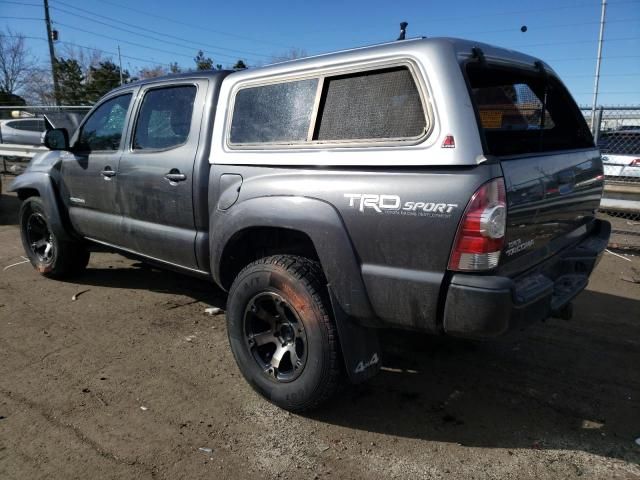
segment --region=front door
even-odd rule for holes
[[[182,84],[152,85],[140,91],[136,117],[129,143],[120,160],[118,172],[117,197],[123,217],[123,247],[143,255],[188,268],[198,269],[195,253],[195,238],[196,234],[193,205],[194,165],[198,144],[207,83],[203,79]]]
[[[127,113],[131,105],[132,92],[127,92],[107,99],[92,111],[74,138],[71,149],[64,158],[62,164],[62,196],[68,207],[69,216],[73,226],[83,236],[113,244],[119,244],[121,218],[116,199],[116,189],[118,164],[122,153],[121,144],[126,125]]]

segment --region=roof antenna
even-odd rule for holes
[[[399,41],[401,40],[405,40],[406,33],[406,29],[408,25],[409,24],[405,21],[404,21],[400,23],[400,34],[397,40]]]

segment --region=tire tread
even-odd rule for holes
[[[275,266],[284,270],[302,284],[313,299],[320,312],[319,317],[327,336],[327,344],[329,355],[322,375],[324,380],[319,383],[315,391],[306,402],[292,404],[285,406],[288,410],[300,412],[316,409],[331,398],[342,384],[343,376],[341,353],[336,326],[332,317],[331,305],[326,285],[325,275],[319,262],[303,257],[295,255],[279,254],[261,258],[247,265],[238,275],[230,291],[231,296],[236,282],[257,267],[266,266]]]

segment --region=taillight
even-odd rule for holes
[[[639,158],[632,160],[629,166],[636,167],[640,167],[640,158]]]
[[[503,178],[496,178],[484,184],[475,192],[466,208],[458,229],[449,261],[449,269],[459,271],[474,271],[491,269],[497,267],[504,242],[506,223],[506,200],[505,187]]]

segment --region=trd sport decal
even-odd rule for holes
[[[407,201],[403,203],[399,195],[379,194],[344,193],[344,197],[349,200],[349,207],[354,208],[361,212],[371,212],[400,215],[423,216],[443,218],[448,218],[454,210],[458,208],[458,204],[453,204],[437,202]]]

